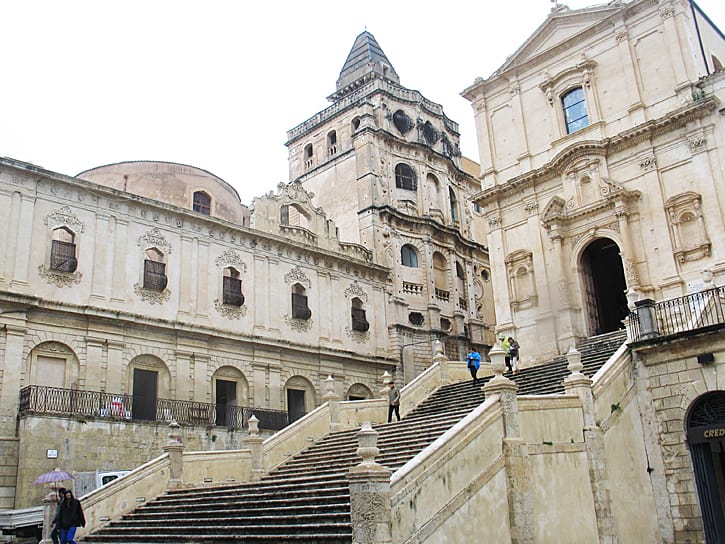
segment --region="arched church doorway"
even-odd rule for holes
[[[589,334],[594,335],[601,334],[623,328],[622,320],[629,314],[625,293],[627,289],[622,261],[617,244],[609,238],[600,238],[590,243],[583,252],[581,258],[581,267],[583,275],[584,299],[584,309],[587,316]]]
[[[722,507],[725,503],[725,391],[715,391],[699,397],[691,407],[686,418],[687,438],[692,460],[696,485],[703,521],[706,542],[725,542],[725,512]]]

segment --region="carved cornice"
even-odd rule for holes
[[[225,268],[230,266],[236,268],[240,273],[244,274],[246,271],[246,265],[242,259],[241,255],[236,250],[229,248],[224,251],[220,256],[216,258],[215,263],[218,268]]]
[[[286,283],[291,285],[297,283],[302,285],[307,288],[310,288],[311,282],[299,266],[295,266],[292,270],[285,275],[285,279]]]
[[[359,344],[364,344],[368,342],[370,338],[370,334],[369,330],[367,331],[357,331],[353,330],[349,327],[345,327],[345,331],[348,336],[354,341]]]
[[[46,268],[45,265],[38,265],[38,274],[49,283],[53,284],[60,288],[73,286],[78,284],[81,282],[83,275],[81,272],[77,271],[71,273],[58,271]]]
[[[143,288],[138,282],[134,286],[134,292],[144,301],[153,304],[162,304],[168,301],[170,297],[170,292],[167,288],[162,291],[156,291]]]
[[[359,298],[365,302],[369,299],[367,294],[359,285],[358,281],[355,279],[345,291],[346,298],[356,297]]]
[[[657,119],[644,123],[610,138],[597,141],[592,140],[575,142],[560,152],[548,163],[541,167],[510,179],[503,183],[482,191],[476,195],[476,202],[482,206],[500,200],[517,191],[524,191],[531,187],[541,180],[547,180],[560,175],[566,168],[569,163],[583,157],[598,155],[605,157],[609,154],[686,125],[693,120],[701,118],[715,111],[718,106],[718,100],[712,96],[686,105],[677,110]]]
[[[215,308],[220,314],[229,319],[239,319],[246,314],[246,305],[238,306],[234,306],[225,304],[218,299],[215,299],[214,304]]]
[[[67,227],[77,233],[83,233],[85,228],[84,224],[81,222],[68,206],[64,206],[59,209],[45,216],[44,220],[44,224],[48,226],[51,230],[61,227]]]
[[[167,254],[171,254],[172,250],[170,243],[166,239],[161,231],[156,226],[152,230],[140,236],[137,241],[137,245],[145,249],[153,247],[159,248]]]
[[[293,318],[288,315],[285,315],[284,318],[285,323],[292,329],[298,332],[306,332],[310,330],[313,323],[312,319],[305,320],[301,319]]]

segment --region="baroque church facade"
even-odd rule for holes
[[[78,444],[91,440],[102,455],[123,450],[126,462],[139,464],[159,451],[165,432],[164,408],[184,424],[187,450],[244,448],[243,426],[222,425],[241,405],[255,408],[262,418],[305,411],[331,429],[335,398],[372,399],[344,407],[351,420],[334,426],[384,420],[379,397],[380,376],[392,375],[402,384],[403,413],[430,393],[427,384],[466,375],[460,352],[465,346],[490,346],[495,331],[515,336],[522,345],[524,369],[568,352],[570,364],[562,395],[516,395],[517,381],[503,376],[503,352],[493,348],[497,368],[484,402],[387,483],[389,542],[509,541],[514,542],[717,542],[725,540],[725,374],[724,261],[725,37],[697,6],[684,0],[634,0],[572,10],[556,3],[549,17],[495,73],[463,90],[476,119],[481,171],[458,154],[458,128],[435,103],[404,87],[376,40],[366,31],[355,40],[328,107],[287,133],[291,182],[243,207],[227,183],[200,169],[163,163],[121,163],[68,177],[5,158],[0,163],[0,197],[9,212],[2,219],[8,242],[0,255],[3,459],[3,494],[20,506],[34,501],[30,475],[52,468],[50,455],[90,462]],[[629,338],[593,377],[583,375],[573,346],[585,338],[620,328],[627,325]],[[139,421],[133,398],[154,391],[160,400],[161,422]],[[309,422],[274,446],[291,454],[308,446]],[[26,397],[30,392],[64,391],[75,412],[49,414],[52,397]],[[94,414],[82,414],[79,402],[84,391],[109,392]],[[91,508],[126,508],[121,499],[102,497]],[[203,474],[232,474],[208,456]],[[447,350],[426,369],[436,338]],[[471,524],[471,512],[484,512],[491,523]],[[252,463],[241,452],[236,464]],[[40,434],[55,442],[30,440]]]
[[[320,406],[328,377],[335,377],[335,392],[346,400],[377,398],[384,375],[406,384],[431,364],[434,342],[441,338],[452,358],[461,358],[470,344],[491,345],[494,323],[486,248],[476,238],[470,196],[480,188],[473,174],[475,164],[460,156],[457,124],[446,117],[439,105],[404,87],[373,36],[366,31],[358,37],[341,72],[332,106],[289,132],[290,182],[244,206],[231,185],[205,170],[187,165],[147,161],[125,162],[93,168],[71,177],[10,159],[0,161],[0,197],[8,213],[2,218],[5,241],[0,256],[0,318],[3,329],[0,372],[0,447],[3,461],[0,508],[24,507],[38,502],[42,489],[32,485],[34,476],[59,466],[74,471],[108,470],[140,466],[160,450],[170,418],[191,428],[186,447],[203,451],[241,447],[252,412],[268,433]]]

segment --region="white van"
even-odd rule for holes
[[[79,498],[98,488],[103,486],[124,475],[130,472],[129,470],[97,471],[91,472],[84,472],[76,473],[73,483],[73,491],[75,496]]]

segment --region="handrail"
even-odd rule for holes
[[[23,417],[31,414],[60,415],[116,420],[162,422],[169,422],[173,420],[180,424],[210,426],[215,425],[238,429],[248,429],[248,421],[252,414],[258,419],[260,429],[277,430],[284,428],[289,424],[288,413],[284,411],[192,401],[165,399],[157,399],[147,403],[146,399],[124,394],[30,385],[20,390],[19,416]]]
[[[648,299],[637,301],[635,310],[630,313],[628,321],[629,336],[634,342],[653,338],[689,332],[716,325],[725,324],[725,287],[721,286],[680,297],[659,302]]]

